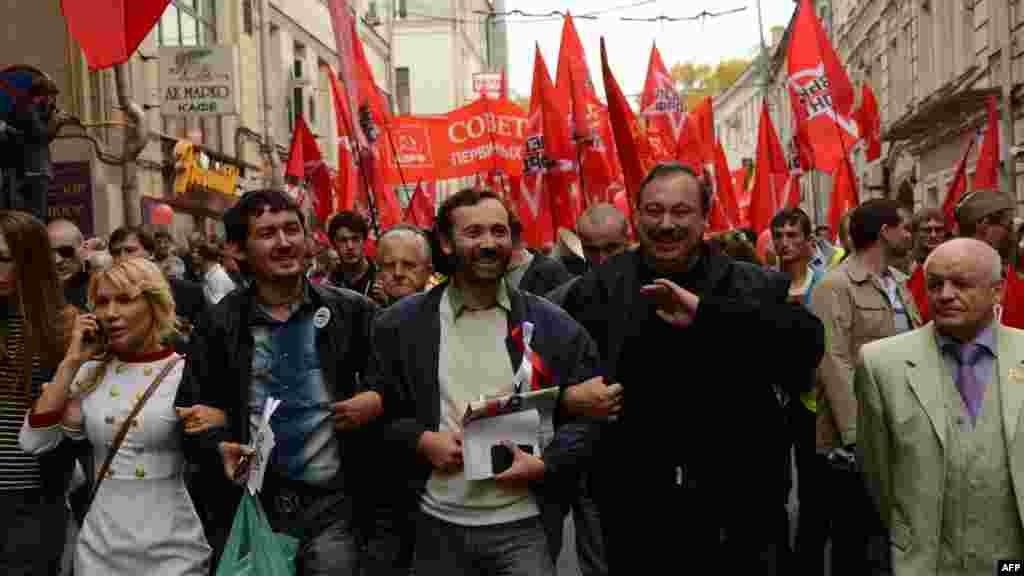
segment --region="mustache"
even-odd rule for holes
[[[499,256],[499,251],[495,248],[490,248],[487,247],[479,249],[475,257],[481,259],[497,259]]]
[[[671,228],[656,228],[649,230],[649,234],[652,239],[656,241],[677,241],[685,239],[687,236],[688,232],[687,228],[677,227]]]

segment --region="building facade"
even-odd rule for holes
[[[1022,194],[1016,151],[1023,134],[1019,94],[1024,72],[1020,49],[1003,49],[1024,42],[1024,6],[1009,0],[834,0],[818,3],[819,14],[860,98],[862,84],[869,83],[879,103],[883,144],[882,157],[870,164],[855,156],[860,178],[860,199],[888,196],[915,208],[941,206],[961,156],[986,121],[985,101],[995,95],[1003,118],[1000,127],[1003,165],[1009,177],[1004,180],[1004,189],[1012,190],[1020,207]],[[970,181],[974,171],[978,145],[970,154],[967,169]],[[827,204],[828,187],[823,187],[816,203]],[[1012,94],[1011,114],[1006,114],[1008,94]],[[776,77],[779,87],[784,79],[781,73]]]
[[[139,185],[143,198],[143,221],[148,220],[150,207],[166,203],[174,209],[174,228],[180,236],[200,227],[209,233],[221,233],[219,217],[244,191],[268,184],[269,170],[261,150],[268,119],[283,170],[294,121],[301,114],[316,136],[326,159],[333,166],[337,161],[337,134],[330,86],[324,65],[337,71],[337,53],[326,0],[174,0],[125,66],[132,99],[144,109],[150,138],[139,159]],[[13,65],[31,65],[49,76],[58,86],[57,107],[80,121],[84,127],[63,128],[51,146],[53,169],[50,214],[75,219],[87,234],[104,234],[125,223],[121,168],[117,161],[123,145],[125,115],[121,112],[112,70],[89,71],[79,45],[69,36],[58,2],[13,2],[0,9],[0,19],[9,23],[7,36],[0,40],[0,69]],[[195,47],[229,45],[237,52],[233,71],[236,113],[220,116],[166,115],[161,112],[161,47]],[[358,18],[359,33],[378,86],[390,96],[395,92],[391,58],[392,20],[388,4],[377,0],[356,0],[351,3]],[[182,143],[193,146],[195,163],[188,171],[200,176],[182,187]],[[266,51],[270,71],[265,80],[261,58],[261,25],[269,23],[269,40]],[[264,102],[264,80],[269,100]]]
[[[504,30],[505,25],[487,16],[496,9],[493,0],[396,0],[394,28],[394,53],[397,111],[402,114],[426,115],[447,113],[476,99],[473,83],[474,75],[487,72],[499,72],[507,68],[507,36]]]

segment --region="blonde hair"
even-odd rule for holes
[[[154,326],[162,342],[172,338],[179,333],[179,329],[174,300],[168,283],[163,273],[155,263],[140,257],[123,259],[107,269],[96,272],[89,281],[88,300],[90,306],[94,306],[100,281],[107,281],[133,299],[142,296],[148,301],[154,321]],[[113,357],[109,355],[100,361],[99,365],[88,375],[81,387],[81,394],[85,395],[93,391],[102,380]]]

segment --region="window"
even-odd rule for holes
[[[242,9],[243,29],[244,33],[251,36],[253,33],[254,28],[253,19],[253,9],[252,0],[242,0]]]
[[[407,17],[408,13],[407,6],[407,0],[397,0],[397,11],[398,17],[403,19]]]
[[[158,23],[158,33],[157,38],[159,46],[193,46],[213,44],[217,43],[215,4],[214,0],[173,0],[167,8]]]
[[[312,93],[308,98],[308,116],[310,125],[314,127],[317,125],[317,109],[315,101]]]
[[[407,115],[411,114],[411,100],[410,69],[407,67],[400,67],[396,69],[396,88],[398,111],[400,115]]]

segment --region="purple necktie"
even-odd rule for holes
[[[974,366],[984,351],[984,348],[977,344],[971,343],[949,345],[949,350],[953,355],[959,365],[956,376],[956,383],[962,398],[966,406],[971,419],[972,427],[975,423],[980,409],[984,391],[983,386],[976,376]]]

